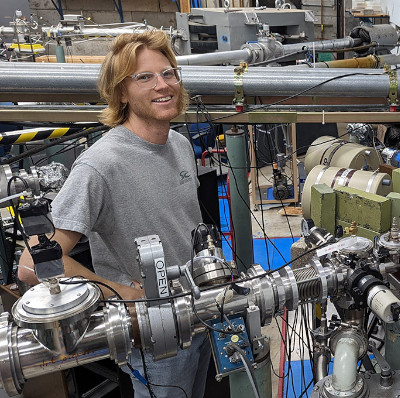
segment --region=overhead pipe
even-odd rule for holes
[[[254,55],[253,56],[254,50],[251,48],[245,48],[245,49],[230,51],[225,51],[209,53],[201,54],[195,54],[183,56],[178,56],[176,57],[178,65],[215,65],[227,63],[239,64],[241,61],[245,62],[249,62],[253,59]]]
[[[255,63],[262,62],[276,58],[285,57],[285,60],[295,59],[301,53],[314,50],[317,51],[334,51],[340,49],[351,48],[361,44],[361,40],[349,37],[342,39],[321,41],[290,44],[283,45],[272,38],[254,43],[250,43],[243,45],[241,50],[218,52],[202,54],[195,54],[180,56],[176,57],[179,65],[216,65],[226,63],[237,63],[242,62]]]
[[[111,28],[87,27],[80,28],[70,27],[48,27],[50,28],[43,27],[42,30],[50,36],[55,37],[65,37],[78,36],[101,37],[115,37],[125,33],[143,33],[149,30],[157,29],[149,25],[146,25],[142,23],[139,23],[135,25],[121,27]],[[163,30],[168,34],[177,34],[177,30],[169,29],[158,29]]]

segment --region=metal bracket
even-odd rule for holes
[[[398,85],[397,74],[396,70],[392,70],[390,66],[385,65],[384,68],[389,77],[390,87],[389,91],[388,102],[392,105],[397,105],[399,101],[398,100],[397,91],[398,93]]]
[[[246,322],[245,320],[248,335],[253,349],[253,354],[257,354],[263,351],[264,347],[264,336],[262,335],[260,317],[260,311],[259,307],[252,305],[246,309]]]
[[[245,22],[244,20],[245,25],[254,25],[258,26],[260,24],[260,20],[258,16],[255,12],[247,12],[249,13],[244,12],[244,16]]]

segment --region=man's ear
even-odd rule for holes
[[[122,84],[121,87],[121,103],[127,104],[128,102],[128,95],[127,90],[125,84]]]

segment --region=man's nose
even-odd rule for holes
[[[168,85],[165,81],[161,74],[157,74],[156,77],[156,86],[153,88],[158,89],[168,87]]]

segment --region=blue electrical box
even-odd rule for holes
[[[229,317],[230,324],[226,320],[222,323],[214,320],[210,323],[212,327],[219,330],[224,331],[233,329],[236,333],[232,334],[218,332],[210,329],[209,332],[216,369],[217,373],[216,378],[217,380],[233,372],[239,371],[245,369],[240,355],[231,347],[232,343],[240,347],[245,353],[250,363],[254,363],[254,358],[251,350],[244,320],[241,316]]]

